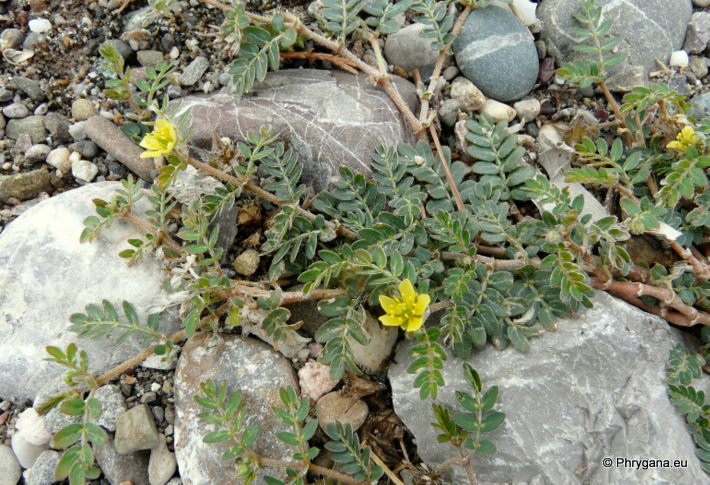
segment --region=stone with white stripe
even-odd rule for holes
[[[244,141],[249,131],[258,131],[262,125],[271,124],[273,134],[277,134],[293,148],[303,166],[302,182],[313,185],[316,191],[324,190],[339,173],[339,165],[345,165],[355,173],[362,173],[369,178],[372,155],[380,145],[395,146],[403,142],[416,143],[416,138],[385,91],[369,81],[365,75],[355,76],[344,72],[306,69],[270,72],[262,83],[256,83],[253,89],[241,99],[225,89],[208,95],[195,95],[182,98],[178,118],[189,108],[190,112],[186,125],[195,124],[188,142],[192,155],[206,160],[212,146],[213,129],[218,136]],[[418,114],[418,100],[414,85],[396,76],[393,84],[411,110]]]
[[[628,57],[625,61],[609,70],[611,75],[626,71],[633,66],[643,67],[647,73],[658,69],[656,58],[667,65],[672,52],[679,50],[683,45],[687,27],[693,12],[691,0],[596,0],[595,5],[602,8],[602,22],[611,18],[614,22],[606,38],[621,37],[622,41],[614,50],[627,53]],[[548,52],[559,62],[571,62],[576,59],[585,59],[588,55],[572,50],[579,38],[571,29],[583,27],[572,15],[582,12],[579,0],[545,0],[537,7],[537,15],[544,25],[540,36],[546,43]]]
[[[533,88],[538,76],[539,64],[537,52],[532,35],[527,28],[512,12],[492,6],[473,11],[466,20],[462,30],[453,45],[457,63],[464,76],[475,84],[486,96],[502,102],[515,101],[528,94]]]

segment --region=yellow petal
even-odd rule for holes
[[[680,143],[677,141],[672,141],[667,144],[667,148],[671,148],[678,149],[680,148]]]
[[[418,315],[422,315],[428,306],[430,302],[430,296],[426,294],[422,294],[417,296],[416,302],[414,306],[414,314]]]
[[[405,279],[399,286],[399,290],[402,296],[403,302],[405,306],[410,308],[414,306],[417,295],[409,279]]]
[[[403,317],[392,315],[383,315],[378,318],[384,326],[400,326],[405,323],[405,319]]]
[[[424,320],[423,317],[414,317],[407,320],[406,331],[410,332],[418,330],[422,325]]]
[[[396,300],[391,298],[384,295],[380,295],[379,300],[380,304],[385,311],[386,312],[391,315],[395,315],[401,312],[400,304]]]

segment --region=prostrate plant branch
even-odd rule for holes
[[[358,482],[348,475],[338,472],[334,470],[311,463],[309,463],[308,468],[309,472],[320,474],[344,483],[351,485],[370,485],[367,481]],[[260,466],[267,466],[285,468],[293,466],[294,462],[272,459],[253,453]]]
[[[234,177],[188,156],[187,161],[189,164],[233,185],[242,187],[256,195],[265,199],[279,206],[286,203],[271,193],[263,189],[252,182]],[[327,226],[335,230],[339,234],[353,239],[357,239],[358,235],[343,226],[334,224],[331,222],[326,222]],[[316,217],[313,213],[304,209],[299,206],[297,210],[299,215],[313,222]]]

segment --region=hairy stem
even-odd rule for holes
[[[350,485],[368,485],[367,481],[358,482],[348,475],[323,467],[310,463],[309,462],[308,469],[310,472],[319,474]],[[262,456],[254,452],[254,456],[260,466],[264,467],[266,466],[284,468],[297,466],[295,462],[273,459]]]

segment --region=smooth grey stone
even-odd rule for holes
[[[50,146],[43,144],[32,145],[26,152],[25,155],[25,159],[26,163],[37,163],[44,162],[51,150]]]
[[[3,108],[2,112],[5,117],[12,119],[19,119],[27,117],[29,115],[29,111],[26,106],[21,103],[13,103]]]
[[[558,319],[557,329],[532,338],[530,351],[524,354],[511,347],[501,352],[491,345],[473,353],[467,361],[480,375],[485,389],[498,385],[499,397],[494,409],[506,413],[506,419],[499,429],[480,436],[493,442],[499,451],[492,455],[474,454],[470,462],[480,483],[501,483],[563,485],[573,484],[672,483],[707,483],[708,479],[695,455],[695,446],[682,415],[677,412],[667,395],[666,370],[670,350],[687,339],[685,334],[670,327],[667,322],[601,292],[593,298],[594,308],[580,312],[569,319]],[[415,376],[406,371],[414,359],[407,351],[415,342],[407,341],[399,350],[389,371],[395,411],[415,437],[420,458],[432,468],[459,453],[449,444],[438,444],[436,437],[440,432],[429,424],[435,420],[431,408],[422,405],[418,389],[413,386]],[[442,373],[446,386],[438,391],[438,403],[453,412],[462,411],[454,391],[473,392],[464,377],[462,362],[448,353]],[[687,460],[687,468],[662,468],[604,467],[604,457],[647,459]],[[468,483],[463,467],[451,467],[445,483]]]
[[[12,100],[14,96],[13,92],[11,90],[7,89],[4,87],[0,87],[0,102],[4,103]]]
[[[0,46],[3,50],[6,49],[17,49],[24,43],[25,37],[21,30],[13,28],[9,28],[3,30],[0,34]]]
[[[46,99],[46,95],[39,82],[25,77],[20,77],[16,76],[12,78],[12,82],[22,91],[35,101],[42,101]]]
[[[446,99],[441,105],[439,109],[439,115],[441,119],[445,125],[451,127],[455,124],[458,119],[458,113],[461,107],[461,103],[457,100],[453,99]]]
[[[0,485],[16,485],[20,479],[22,472],[21,467],[10,446],[0,444]]]
[[[7,122],[6,131],[7,138],[15,140],[22,134],[29,134],[33,144],[37,144],[44,143],[47,135],[47,131],[44,124],[45,117],[43,116],[32,115],[21,119],[12,119]]]
[[[69,133],[69,123],[66,117],[56,112],[51,112],[45,116],[45,126],[52,138],[52,141],[56,143],[69,143],[72,139]]]
[[[691,94],[691,89],[689,85],[687,76],[683,75],[675,75],[670,78],[668,84],[671,90],[677,91],[680,94],[687,96]]]
[[[303,165],[302,182],[313,185],[317,192],[325,190],[339,173],[339,166],[345,165],[355,172],[370,177],[372,155],[378,146],[396,146],[401,142],[415,143],[416,139],[398,110],[385,91],[368,82],[365,75],[356,76],[342,72],[307,69],[291,69],[269,73],[263,83],[256,83],[250,94],[242,99],[224,89],[208,95],[195,95],[182,98],[180,110],[175,114],[179,118],[188,108],[190,112],[186,125],[195,124],[189,142],[192,155],[206,160],[212,145],[213,130],[221,137],[244,141],[249,131],[258,131],[262,125],[272,125],[272,133],[282,133],[283,139],[289,143]],[[411,110],[417,113],[418,105],[415,86],[396,76],[393,84]],[[174,109],[174,101],[169,109]]]
[[[119,418],[116,426],[115,439],[114,445],[117,452],[124,455],[132,453],[141,450],[154,449],[159,443],[159,434],[156,427],[155,421],[149,407],[144,404],[140,404],[123,413]]]
[[[453,48],[458,66],[465,77],[475,84],[486,96],[504,102],[517,100],[528,94],[534,86],[538,76],[539,68],[538,54],[532,35],[524,24],[512,12],[492,6],[474,10],[467,18],[461,32],[454,42]]]
[[[415,23],[401,29],[397,32],[387,36],[384,48],[384,54],[388,63],[392,65],[397,66],[409,72],[417,68],[422,68],[429,65],[435,64],[439,55],[439,51],[432,50],[431,45],[434,39],[421,37],[420,34],[427,26]]]
[[[630,92],[634,87],[648,87],[650,83],[648,74],[642,66],[632,66],[627,69],[611,76],[608,78],[607,83],[608,88],[613,92],[622,93]]]
[[[617,49],[628,54],[626,60],[608,70],[611,75],[627,70],[631,66],[641,66],[647,73],[658,69],[656,58],[667,64],[670,58],[671,53],[680,49],[683,43],[692,12],[691,0],[596,0],[595,5],[602,8],[604,19],[613,19],[614,22],[606,38],[623,37]],[[572,32],[573,28],[584,28],[572,15],[582,12],[579,0],[546,0],[538,4],[536,15],[544,24],[540,37],[546,41],[548,51],[559,63],[572,62],[579,59],[588,59],[589,55],[574,50],[578,37]],[[584,45],[591,45],[588,40]]]
[[[120,454],[116,451],[114,443],[114,433],[108,433],[108,438],[104,446],[98,447],[94,445],[92,446],[97,462],[105,477],[111,485],[118,485],[129,480],[134,485],[150,485],[148,470],[150,452],[146,451],[140,451],[125,455]]]
[[[149,67],[154,68],[160,62],[164,60],[164,55],[162,52],[154,50],[141,50],[136,53],[138,61],[142,67]]]
[[[39,44],[45,40],[45,36],[42,34],[34,32],[30,32],[27,37],[24,41],[22,45],[23,49],[28,50],[34,50],[35,46]]]
[[[699,56],[695,56],[691,55],[689,58],[689,63],[688,67],[691,71],[698,79],[702,79],[707,76],[708,72],[708,58]]]
[[[129,246],[124,239],[135,236],[136,228],[126,220],[118,219],[93,242],[80,244],[79,237],[84,228],[84,218],[95,214],[94,197],[109,201],[122,185],[116,181],[90,184],[40,202],[16,219],[0,233],[0,396],[15,402],[33,398],[41,386],[66,371],[60,366],[44,361],[47,355],[45,348],[49,344],[64,349],[72,342],[77,342],[77,334],[67,331],[67,319],[71,314],[84,311],[87,304],[100,304],[103,299],[108,299],[120,310],[121,301],[130,301],[135,307],[141,322],[147,321],[146,307],[168,296],[161,288],[162,264],[153,258],[147,258],[129,268],[118,253]],[[111,344],[120,334],[100,340],[80,340],[77,345],[88,353],[90,372],[100,374],[143,351],[142,336],[134,335],[117,348]],[[165,312],[161,317],[160,331],[169,334],[179,330],[180,320]],[[152,204],[144,198],[134,204],[134,212],[140,217]],[[43,170],[49,186],[47,171]]]
[[[151,485],[165,485],[175,472],[177,468],[177,464],[175,454],[169,451],[166,444],[166,437],[160,433],[159,438],[159,444],[151,452],[148,471]]]

